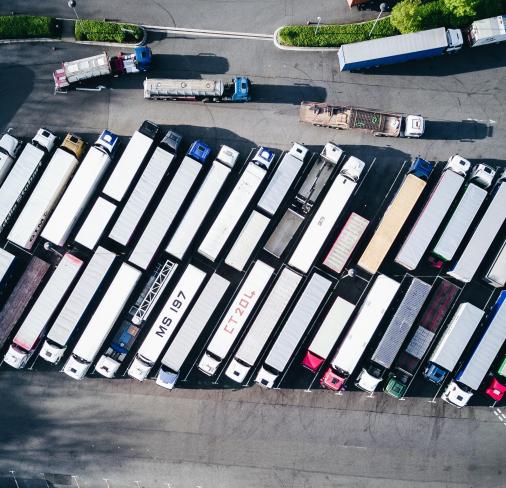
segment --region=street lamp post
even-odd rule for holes
[[[369,34],[369,38],[370,38],[379,19],[382,13],[386,11],[387,10],[387,6],[385,3],[381,3],[379,7],[380,9],[380,11],[376,19],[375,20],[371,30]]]
[[[321,17],[318,16],[317,19],[317,25],[315,29],[315,35],[317,35],[319,28],[321,20]]]
[[[77,19],[78,21],[79,19],[79,17],[77,13],[76,6],[77,4],[75,0],[69,0],[68,3],[69,8],[71,8],[75,11],[74,12]]]

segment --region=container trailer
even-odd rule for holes
[[[99,196],[88,214],[85,220],[81,226],[74,240],[74,242],[79,244],[90,250],[94,250],[110,221],[116,209],[116,205]]]
[[[484,279],[487,283],[495,287],[500,288],[504,287],[506,283],[506,240],[502,246],[499,252],[495,258],[492,265],[485,276]]]

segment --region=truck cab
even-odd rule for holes
[[[142,381],[146,379],[153,365],[152,363],[148,361],[141,355],[137,353],[128,370],[128,375],[133,378],[139,380],[137,381]]]
[[[407,389],[409,381],[409,377],[403,374],[391,374],[388,379],[388,381],[384,389],[385,393],[395,398],[399,399],[403,397]]]
[[[493,168],[487,165],[481,163],[476,165],[473,170],[470,177],[470,181],[485,189],[490,187],[495,176],[497,172]]]
[[[222,145],[218,154],[216,157],[217,160],[225,165],[230,168],[233,168],[239,156],[239,152],[225,145]]]
[[[37,131],[37,133],[32,140],[32,144],[37,147],[38,147],[48,153],[50,153],[54,146],[56,142],[57,138],[54,134],[49,131],[42,128]]]
[[[135,48],[134,49],[134,53],[136,65],[138,70],[143,72],[148,70],[151,65],[152,61],[152,52],[149,46],[140,46]]]
[[[320,381],[321,386],[328,389],[335,391],[341,390],[345,382],[346,378],[333,371],[332,368],[328,368],[324,375],[322,377]]]
[[[84,154],[85,149],[86,145],[85,141],[79,137],[72,134],[68,133],[65,137],[60,147],[68,152],[72,154],[79,160],[81,159]]]
[[[447,29],[446,34],[448,45],[446,52],[449,53],[453,53],[458,51],[462,48],[464,43],[462,31],[459,29]]]
[[[442,395],[442,399],[448,403],[458,408],[466,406],[473,393],[471,390],[466,388],[462,386],[457,382],[452,380]]]
[[[170,390],[173,389],[176,383],[179,376],[179,372],[175,372],[171,369],[167,367],[162,364],[157,376],[156,380],[156,384],[162,387]]]
[[[221,363],[222,359],[218,357],[209,351],[206,351],[200,361],[198,365],[199,370],[205,374],[209,376],[214,375],[217,369]]]
[[[119,146],[119,140],[118,136],[111,132],[107,130],[103,130],[99,137],[95,142],[94,146],[102,150],[112,158]]]
[[[325,143],[325,145],[320,155],[322,159],[331,163],[337,165],[341,159],[344,153],[342,149],[332,142]]]
[[[188,156],[204,165],[211,152],[211,148],[201,141],[197,139],[190,147],[187,152],[187,156]]]
[[[450,157],[448,161],[443,170],[444,171],[449,169],[464,177],[468,174],[467,173],[471,166],[470,162],[459,155],[455,155]]]
[[[168,149],[171,153],[175,155],[178,151],[182,141],[182,136],[179,134],[171,130],[169,130],[163,138],[160,145]]]
[[[247,364],[239,358],[234,357],[231,361],[226,371],[226,375],[230,377],[235,381],[239,383],[242,383],[251,369],[251,366]]]
[[[90,363],[81,358],[75,354],[72,354],[65,365],[63,370],[66,374],[74,379],[79,380],[84,378],[90,366]]]
[[[428,180],[433,168],[433,165],[420,157],[416,157],[411,166],[408,173],[413,175],[426,181]]]
[[[355,182],[357,182],[365,166],[364,162],[354,156],[350,156],[343,166],[340,172],[341,175]]]
[[[275,380],[276,380],[279,374],[278,372],[272,372],[268,370],[265,366],[262,366],[259,371],[255,379],[256,383],[265,388],[272,388],[274,385]]]
[[[258,166],[262,167],[266,170],[268,170],[273,160],[275,155],[272,151],[268,149],[263,147],[259,147],[259,148],[253,157],[251,161]]]
[[[21,147],[21,143],[19,140],[8,133],[6,133],[1,137],[0,142],[0,161],[3,155],[13,158],[16,157]]]
[[[246,102],[251,100],[250,92],[251,90],[251,81],[246,77],[237,77],[232,79],[231,83],[226,83],[224,89],[224,97],[228,98],[232,101],[237,102]]]
[[[371,365],[368,369],[363,368],[357,379],[355,385],[360,389],[371,393],[374,392],[381,381],[383,376],[384,369],[379,367],[375,365]]]
[[[20,348],[17,344],[13,343],[10,346],[7,352],[4,357],[4,362],[10,366],[16,369],[20,369],[24,367],[28,361],[32,354],[28,352],[22,348]]]
[[[447,371],[441,368],[433,363],[429,362],[423,374],[426,379],[434,383],[439,384],[443,382],[447,375]]]
[[[403,125],[401,133],[402,136],[408,138],[420,138],[424,134],[425,128],[425,122],[423,117],[419,115],[408,115],[403,118]]]

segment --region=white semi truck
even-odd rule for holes
[[[0,137],[0,184],[2,183],[10,170],[19,153],[21,149],[22,144],[18,139],[7,132]]]

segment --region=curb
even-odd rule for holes
[[[20,43],[41,42],[61,42],[63,41],[59,38],[27,38],[23,39],[2,39],[0,40],[0,44],[10,44]]]
[[[275,47],[281,50],[294,51],[300,51],[313,52],[317,51],[324,52],[337,52],[339,49],[339,47],[307,47],[285,46],[279,43],[278,36],[280,30],[288,26],[280,26],[274,33],[273,40]]]

